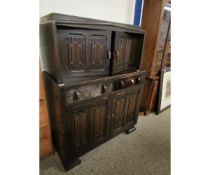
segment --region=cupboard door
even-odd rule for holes
[[[94,144],[96,144],[100,142],[103,142],[107,137],[108,129],[107,131],[108,123],[108,100],[103,100],[100,102],[96,102],[96,103],[91,105],[90,108],[90,112],[91,130],[91,138],[92,136],[91,142]]]
[[[89,67],[90,71],[94,71],[107,72],[108,74],[110,62],[111,56],[109,53],[111,49],[111,32],[95,32],[91,34],[90,33],[89,40]]]
[[[109,125],[108,114],[109,113],[108,108],[108,97],[103,98],[105,99],[99,98],[95,99],[90,102],[81,104],[73,105],[70,108],[70,112],[69,110],[70,116],[71,116],[68,124],[70,137],[69,139],[70,143],[71,150],[77,154],[75,155],[80,155],[91,148],[93,146],[97,144],[99,144],[103,142],[107,139],[108,135],[108,129]]]
[[[111,131],[112,135],[115,135],[121,132],[123,126],[125,125],[126,121],[126,117],[125,113],[126,109],[126,93],[121,93],[123,94],[118,94],[113,97],[111,105],[112,106],[111,110],[112,122]]]
[[[88,106],[84,106],[80,107],[79,106],[75,108],[74,108],[70,111],[71,115],[71,119],[69,124],[70,128],[72,135],[71,133],[73,139],[71,140],[72,144],[71,146],[76,153],[79,153],[87,149],[89,142],[90,138],[89,137],[89,121]]]
[[[87,30],[59,30],[60,51],[61,63],[64,73],[71,73],[72,76],[83,76],[92,75],[109,74],[109,68],[111,56],[111,32],[107,31]]]
[[[132,42],[131,38],[128,34],[122,33],[117,33],[115,37],[114,44],[114,50],[113,65],[112,72],[115,73],[116,73],[129,67],[131,60],[131,54]]]

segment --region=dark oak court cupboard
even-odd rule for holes
[[[66,170],[81,162],[78,157],[97,146],[105,142],[120,133],[125,132],[129,133],[135,130],[134,126],[137,122],[146,71],[139,68],[144,41],[144,31],[137,27],[129,25],[65,15],[53,13],[41,18],[40,27],[40,45],[42,69],[45,82],[45,86],[52,131],[53,143]]]

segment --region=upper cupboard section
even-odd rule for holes
[[[113,23],[105,21],[96,20],[57,14],[52,14],[42,18],[40,25],[40,50],[41,54],[40,57],[42,65],[42,71],[46,71],[57,82],[62,84],[70,80],[75,81],[87,77],[92,77],[102,75],[112,75],[118,73],[134,72],[139,68],[144,40],[144,32],[138,27],[123,24]]]
[[[135,71],[139,68],[141,56],[143,46],[144,36],[139,34],[130,33],[124,32],[114,32],[114,44],[113,49],[112,68],[112,73],[117,73],[126,70],[130,70],[128,69]]]
[[[64,27],[66,28],[58,28],[58,43],[59,47],[60,63],[62,68],[62,72],[66,73],[74,77],[81,76],[104,75],[119,73],[126,70],[135,71],[139,68],[140,61],[143,44],[144,36],[140,34],[135,33],[123,32],[100,30],[83,29],[79,29]]]

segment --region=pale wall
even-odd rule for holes
[[[77,16],[86,17],[111,21],[116,22],[131,24],[133,24],[133,20],[135,4],[135,0],[40,0],[40,17],[50,13],[53,12],[72,15]]]

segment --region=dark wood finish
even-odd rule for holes
[[[120,133],[124,130],[124,126],[127,125],[134,125],[137,121],[138,113],[139,109],[139,105],[137,104],[141,98],[141,96],[142,90],[136,89],[137,88],[133,89],[130,89],[130,90],[126,92],[127,91],[120,92],[113,96],[111,102],[112,106],[111,111],[111,116],[112,120],[111,129],[112,136],[114,136]],[[141,89],[143,89],[142,86]]]
[[[112,103],[111,115],[112,119],[111,132],[113,136],[122,132],[123,126],[125,125],[126,121],[126,114],[125,116],[126,108],[126,94],[125,92],[121,92],[121,93],[115,95],[112,100],[111,105]]]
[[[117,73],[130,68],[135,68],[136,70],[139,69],[140,59],[142,52],[144,38],[143,35],[130,34],[121,32],[116,32],[114,38],[114,43],[113,58],[113,62],[112,73]]]
[[[52,129],[53,143],[66,171],[79,163],[78,157],[105,142],[115,136],[123,132],[130,133],[135,130],[135,124],[137,123],[138,115],[143,89],[146,71],[139,69],[144,40],[144,32],[139,28],[130,25],[126,25],[70,16],[55,14],[51,14],[41,19],[40,30],[42,39],[40,43],[41,47],[43,70],[45,81],[45,87],[47,94],[47,99],[50,118]]]
[[[154,0],[148,0],[144,2],[144,3],[141,28],[142,27],[146,32],[144,47],[144,51],[142,57],[141,65],[140,67],[147,70],[147,77],[145,82],[144,91],[142,99],[140,111],[142,111],[146,114],[153,111],[155,107],[156,103],[157,96],[158,86],[160,79],[160,69],[166,65],[166,53],[170,47],[167,43],[169,37],[170,25],[170,11],[164,9],[165,4],[170,2],[167,0],[162,0],[158,1]]]
[[[46,72],[44,73],[45,77],[46,87],[48,94],[48,101],[51,119],[54,144],[65,167],[67,167],[74,162],[81,155],[104,142],[114,136],[122,132],[126,132],[130,129],[133,128],[137,121],[139,108],[144,84],[145,72],[140,71],[136,73],[124,74],[120,76],[113,76],[106,79],[97,79],[91,82],[76,83],[72,85],[62,86],[60,87]],[[81,86],[90,86],[90,84],[100,84],[102,80],[106,84],[113,83],[112,90],[98,96],[90,96],[87,98],[82,98],[78,97],[78,99],[69,103],[67,93],[73,89],[75,90],[79,89],[82,90]],[[124,87],[116,86],[113,84],[118,84],[126,79],[135,80],[135,84],[129,84]],[[122,77],[117,79],[116,77]]]
[[[67,73],[72,76],[79,76],[89,74],[95,75],[96,73],[107,74],[109,73],[109,68],[110,60],[107,53],[111,52],[111,32],[107,31],[83,30],[60,29],[58,31],[60,47],[60,51],[62,68]],[[98,69],[100,72],[98,73]]]
[[[146,115],[150,113],[150,112],[154,110],[154,104],[156,103],[156,99],[158,90],[159,81],[159,77],[157,76],[150,76],[152,77],[148,77],[145,79],[145,83],[144,86],[142,99],[140,108],[142,112],[143,110],[144,112],[145,116]]]
[[[152,72],[151,71],[152,66],[155,56],[156,58],[156,54],[158,39],[160,27],[160,23],[163,14],[164,0],[156,1],[158,0],[148,0],[144,2],[142,17],[141,27],[146,31],[146,34],[144,46],[144,51],[142,56],[141,67],[147,70],[148,73],[149,71],[149,74],[156,74]]]
[[[139,69],[140,60],[143,47],[144,37],[144,31],[137,27],[129,25],[89,19],[85,18],[80,18],[72,16],[60,15],[54,13],[42,18],[40,26],[40,47],[43,70],[49,73],[58,83],[62,83],[74,77],[88,76],[111,75],[130,68],[136,71]]]

